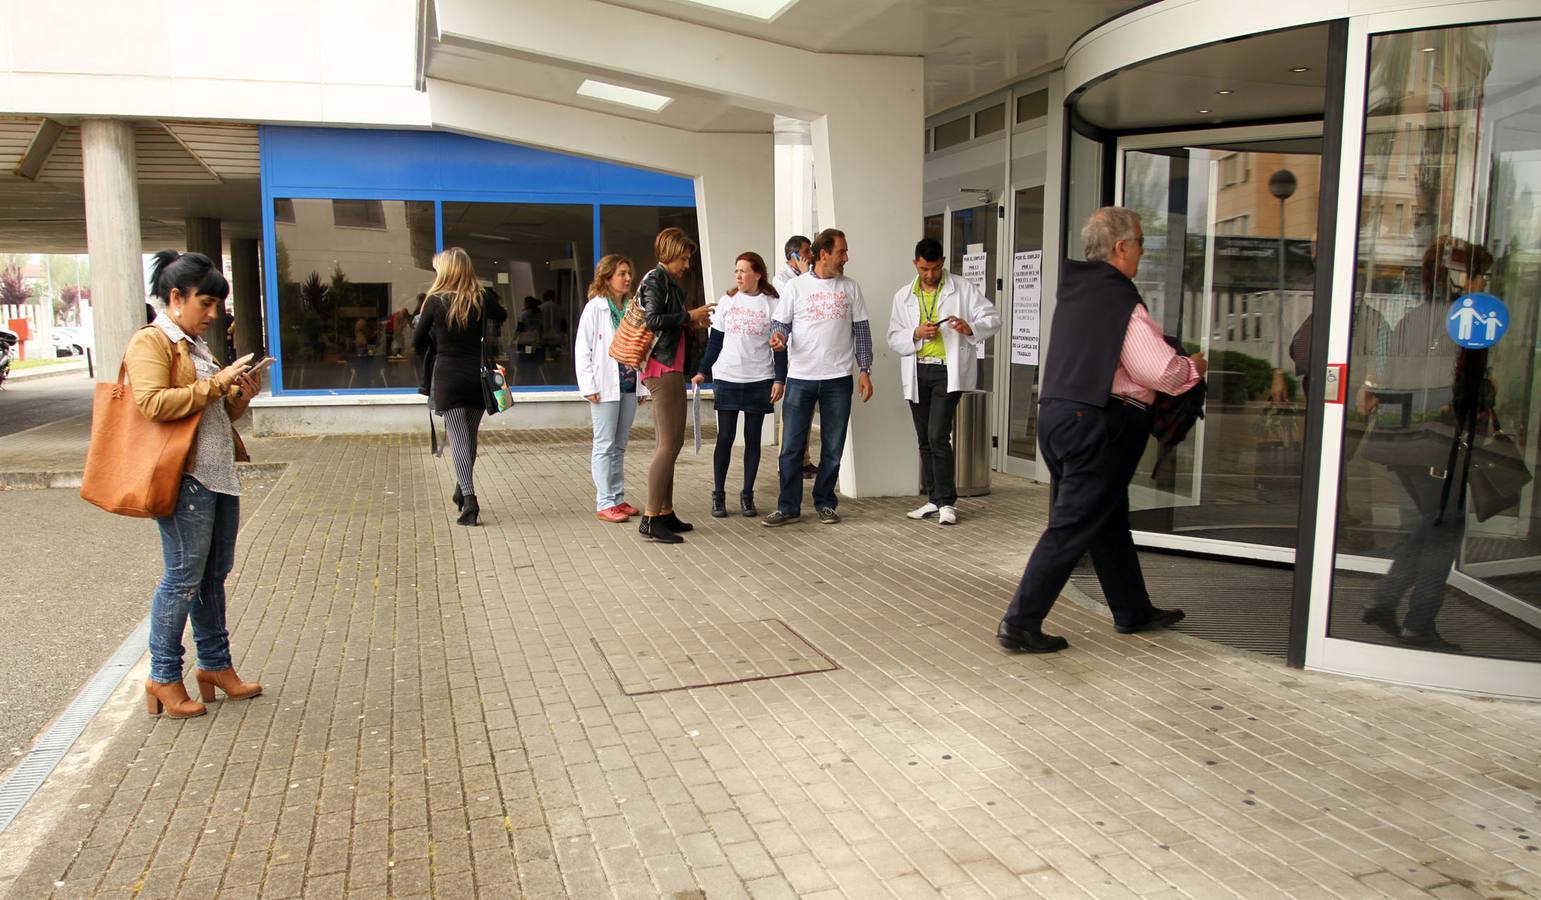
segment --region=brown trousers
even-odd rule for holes
[[[656,445],[648,476],[644,515],[654,515],[673,510],[673,492],[676,461],[683,446],[686,420],[686,398],[684,375],[679,372],[670,372],[645,381],[653,410],[656,438]]]

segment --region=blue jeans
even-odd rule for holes
[[[156,519],[161,535],[165,572],[151,603],[149,642],[151,680],[163,683],[181,682],[184,648],[181,641],[186,622],[191,618],[199,665],[206,672],[232,668],[226,619],[225,581],[233,566],[239,519],[239,497],[211,492],[191,476],[183,475],[176,508],[172,514]]]
[[[800,514],[802,498],[802,461],[808,442],[815,405],[818,409],[821,423],[821,452],[812,494],[816,509],[835,509],[839,503],[835,493],[852,404],[854,380],[851,376],[821,380],[787,379],[783,407],[783,443],[779,458],[780,489],[777,510],[788,516]]]
[[[596,486],[596,510],[605,510],[624,502],[624,473],[623,458],[638,405],[637,393],[621,393],[621,400],[590,403],[593,432],[593,441],[591,465],[593,479]]]

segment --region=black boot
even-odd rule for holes
[[[464,496],[458,483],[452,495],[452,499],[458,509],[462,509],[464,505]]]
[[[740,499],[742,514],[745,517],[754,517],[758,516],[758,511],[754,501],[754,495],[752,490],[745,490],[741,492]]]
[[[667,527],[663,521],[663,517],[652,517],[643,515],[639,527],[639,533],[650,541],[673,544],[682,543],[684,539]]]
[[[728,514],[725,505],[725,491],[713,491],[711,495],[711,515],[715,518],[725,518]]]
[[[479,525],[479,505],[475,494],[468,494],[463,496],[463,504],[460,515],[457,520],[458,524],[469,526]]]
[[[662,524],[671,531],[678,534],[693,530],[693,525],[682,521],[678,517],[672,509],[669,513],[655,517],[658,523]]]

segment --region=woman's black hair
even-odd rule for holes
[[[223,273],[208,256],[197,252],[179,253],[173,250],[163,250],[154,254],[150,269],[149,292],[153,296],[167,302],[173,289],[180,290],[187,298],[201,293],[223,301],[228,297],[230,286]]]

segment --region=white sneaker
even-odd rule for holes
[[[938,518],[941,525],[952,525],[957,523],[957,512],[955,507],[948,505],[939,508]]]
[[[928,502],[918,508],[907,513],[907,517],[912,519],[919,520],[929,517],[938,513],[938,507],[930,502]]]

